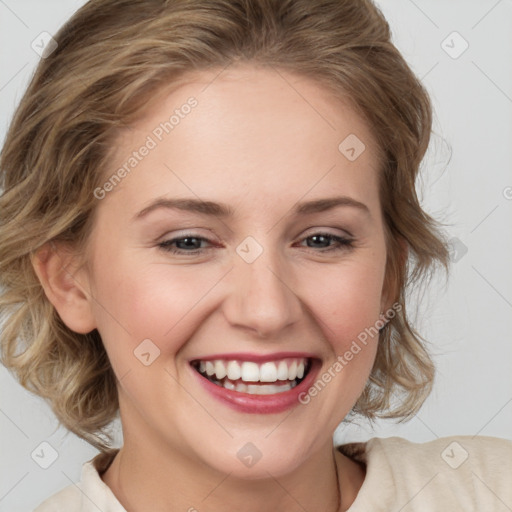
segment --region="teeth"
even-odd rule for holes
[[[236,388],[235,384],[228,379],[225,379],[223,383],[223,386],[227,389],[232,390],[236,390]]]
[[[297,378],[301,379],[304,376],[305,366],[303,362],[300,362],[297,367]]]
[[[277,379],[280,380],[288,380],[288,367],[285,361],[280,361],[277,370]]]
[[[307,362],[307,358],[288,358],[277,361],[270,361],[260,364],[255,362],[247,361],[240,362],[235,360],[214,360],[200,361],[196,368],[202,374],[216,379],[221,382],[224,378],[227,381],[235,382],[240,380],[246,383],[273,383],[285,381],[293,382],[304,377]],[[261,391],[261,386],[257,386],[259,390],[254,390],[254,393],[267,393],[267,391]],[[265,386],[265,389],[270,389],[272,386]],[[278,389],[281,390],[283,386],[281,384]]]
[[[260,379],[260,373],[258,364],[253,362],[243,362],[241,366],[241,379],[245,382],[258,382]]]
[[[215,370],[214,363],[211,361],[206,361],[206,372],[208,376],[212,376],[215,372]]]
[[[277,368],[274,362],[267,362],[262,365],[259,372],[260,376],[259,380],[262,382],[275,382],[277,379]]]
[[[291,379],[295,379],[297,376],[297,362],[294,360],[290,366],[288,372],[288,377],[291,381]]]
[[[219,361],[215,361],[214,366],[216,378],[220,380],[224,378],[227,374],[227,372],[224,364],[222,361],[218,360]]]
[[[252,394],[260,394],[260,386],[256,385],[248,385],[247,387],[247,391],[245,392]]]
[[[247,392],[248,387],[246,384],[242,383],[238,383],[237,385],[236,383],[235,391],[240,392]]]
[[[292,385],[289,383],[277,386],[275,385],[266,385],[262,386],[260,385],[248,385],[246,393],[252,394],[267,395],[274,394],[286,391],[292,389]]]
[[[239,364],[235,361],[230,361],[227,366],[227,373],[228,379],[235,381],[236,380],[240,379],[241,375],[241,369]]]

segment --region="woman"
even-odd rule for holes
[[[447,249],[434,221],[421,209],[415,191],[415,179],[429,140],[432,114],[428,96],[391,42],[387,21],[370,1],[93,0],[80,9],[55,37],[57,45],[42,62],[12,122],[2,154],[1,243],[2,310],[9,314],[2,333],[3,361],[27,388],[48,399],[62,424],[101,450],[101,454],[83,467],[81,482],[48,499],[36,510],[247,510],[411,510],[492,509],[497,501],[512,503],[509,487],[511,442],[492,438],[453,437],[419,445],[395,437],[332,448],[332,435],[338,424],[350,415],[409,418],[417,412],[432,387],[433,365],[406,313],[405,290],[438,265],[447,266]],[[123,429],[123,448],[112,450],[105,430],[119,411]],[[493,492],[473,484],[474,475],[492,484]]]

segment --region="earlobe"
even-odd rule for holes
[[[67,327],[75,332],[85,334],[96,328],[91,306],[91,295],[85,285],[85,273],[79,269],[76,263],[76,258],[71,250],[62,246],[58,246],[54,243],[50,242],[39,249],[32,257],[32,265],[48,299],[52,304]]]

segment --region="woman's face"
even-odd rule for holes
[[[99,205],[90,241],[88,273],[91,311],[117,377],[125,443],[137,444],[138,449],[180,456],[244,478],[284,474],[332,443],[333,431],[351,409],[365,386],[376,354],[378,337],[364,336],[375,325],[384,307],[383,290],[386,250],[378,190],[376,146],[362,119],[315,82],[281,71],[245,66],[190,75],[190,80],[149,106],[144,118],[125,131],[119,139],[105,185],[95,191]]]

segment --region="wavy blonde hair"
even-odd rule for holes
[[[40,63],[14,115],[0,157],[2,195],[0,199],[0,274],[1,352],[3,364],[13,372],[23,386],[48,400],[61,424],[102,451],[109,447],[107,428],[118,412],[116,380],[97,330],[81,335],[68,329],[46,297],[30,260],[45,243],[62,241],[81,249],[86,246],[97,201],[93,193],[108,168],[110,151],[120,129],[137,119],[149,97],[191,70],[221,69],[238,60],[294,72],[312,79],[348,99],[370,128],[381,151],[380,196],[386,227],[387,257],[385,285],[390,294],[402,307],[381,331],[376,359],[369,380],[352,412],[371,418],[380,417],[409,418],[416,413],[431,390],[435,370],[424,343],[409,323],[405,306],[405,287],[430,274],[439,263],[447,267],[448,251],[435,222],[421,209],[414,186],[429,141],[432,121],[430,98],[391,41],[389,25],[372,0],[121,0],[92,0],[77,11],[55,36],[58,47]],[[404,259],[403,245],[407,246],[409,257]],[[397,394],[401,397],[397,404],[391,399]]]

